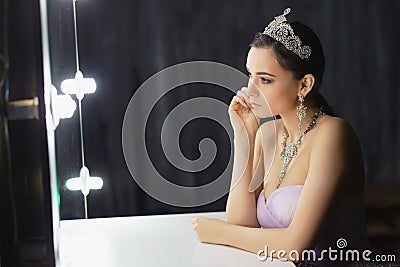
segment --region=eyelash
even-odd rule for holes
[[[264,84],[268,84],[272,82],[273,81],[262,77],[260,78],[262,83]],[[251,76],[251,75],[249,72],[248,75],[249,79]]]
[[[264,78],[261,77],[261,80],[263,84],[268,84],[272,82],[271,80]]]

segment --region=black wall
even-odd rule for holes
[[[224,63],[245,72],[245,63],[248,45],[256,31],[261,31],[273,17],[279,14],[288,6],[293,8],[288,20],[298,20],[310,26],[319,35],[324,47],[327,62],[325,78],[321,92],[339,115],[349,121],[356,130],[362,146],[367,179],[400,182],[400,166],[397,152],[400,148],[399,71],[399,52],[398,48],[400,1],[190,1],[125,1],[77,1],[79,43],[81,69],[87,77],[94,77],[98,83],[97,93],[84,97],[83,115],[87,164],[93,174],[102,176],[105,183],[102,190],[91,192],[89,196],[89,216],[95,217],[172,212],[187,212],[205,210],[224,210],[226,197],[210,205],[196,208],[178,208],[165,205],[146,195],[135,183],[129,173],[123,158],[121,142],[121,130],[124,113],[128,103],[137,88],[150,76],[165,68],[184,61],[207,60]],[[57,136],[62,218],[83,217],[83,202],[79,192],[68,192],[64,185],[66,179],[78,175],[80,163],[78,115],[71,119],[63,121],[57,130]],[[72,2],[51,0],[49,4],[51,50],[53,82],[58,88],[62,80],[73,77],[75,70],[72,9]],[[176,101],[198,96],[190,94],[186,87],[182,87],[170,98],[163,99],[149,129],[157,139],[159,121]],[[222,98],[227,105],[234,94],[204,86],[198,88],[197,92],[212,98]],[[177,171],[154,152],[153,160],[173,177]],[[200,121],[196,122],[210,128],[208,132],[188,131],[186,138],[217,131],[210,122]],[[226,143],[220,136],[213,141]],[[187,174],[188,179],[196,178]],[[160,148],[152,148],[161,153]]]

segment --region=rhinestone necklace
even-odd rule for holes
[[[299,136],[300,135],[298,140],[294,143],[289,144],[286,148],[287,137],[288,139],[288,133],[286,127],[283,134],[283,138],[281,144],[281,151],[280,156],[283,163],[281,172],[278,178],[279,182],[277,186],[277,188],[279,187],[282,182],[287,170],[287,167],[291,161],[297,154],[298,149],[301,145],[301,141],[304,135],[308,132],[313,128],[315,127],[317,119],[325,113],[322,111],[322,107],[320,107],[318,111],[315,113],[313,118],[303,133],[298,132]]]

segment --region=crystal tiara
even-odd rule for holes
[[[283,14],[278,16],[272,21],[269,24],[265,29],[263,33],[273,38],[281,43],[289,50],[293,52],[298,55],[302,60],[311,56],[311,48],[306,45],[302,46],[301,47],[302,43],[299,37],[295,35],[293,30],[289,23],[287,23],[286,15],[290,13],[291,8],[285,9]]]

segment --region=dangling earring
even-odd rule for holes
[[[302,135],[302,133],[301,129],[303,125],[302,124],[302,119],[306,117],[306,113],[307,107],[303,106],[304,96],[300,94],[298,96],[298,100],[300,101],[300,105],[297,107],[297,111],[296,114],[299,120],[298,125],[298,129],[297,133],[299,140],[298,139],[299,144],[296,145],[300,145],[300,140]]]
[[[304,132],[301,132],[302,125],[302,121],[305,117],[307,108],[303,105],[304,97],[300,94],[298,97],[300,104],[297,108],[297,112],[296,114],[299,119],[297,135],[299,136],[298,140],[286,146],[288,135],[287,129],[284,131],[282,140],[281,145],[282,150],[280,155],[282,162],[282,167],[281,172],[278,178],[278,183],[277,188],[279,187],[283,180],[287,170],[288,166],[291,161],[297,154],[297,152],[301,144],[301,140],[304,135],[314,127],[315,127],[317,119],[324,114],[321,109],[315,113],[313,118],[310,122],[306,128]]]

